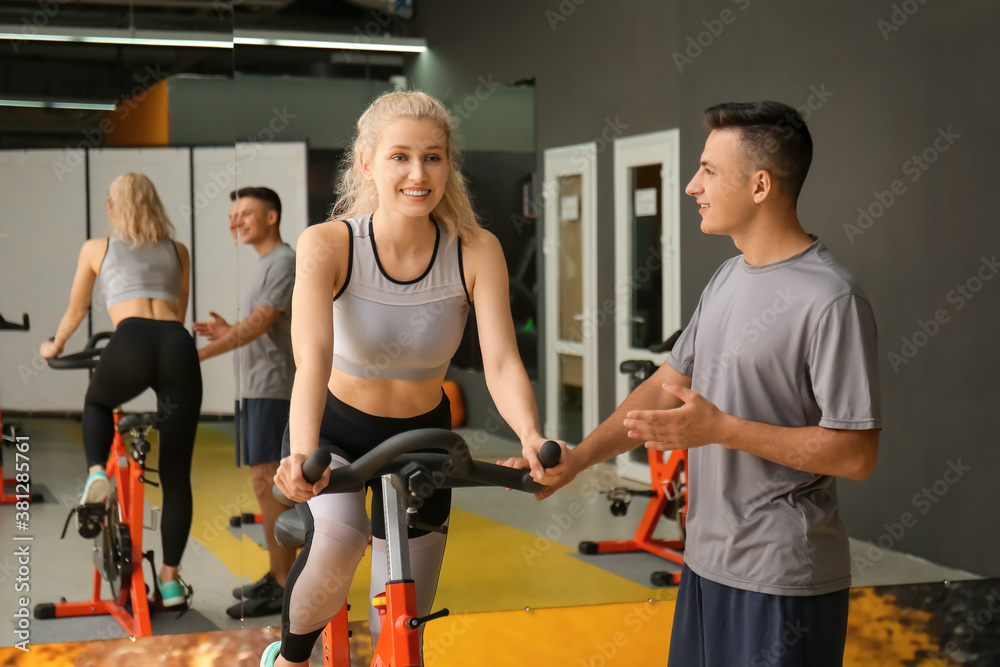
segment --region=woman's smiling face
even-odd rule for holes
[[[425,119],[397,119],[385,125],[371,158],[362,157],[362,165],[366,178],[375,183],[378,192],[380,209],[392,210],[408,217],[427,217],[437,206],[443,196],[450,172],[449,152],[445,133],[432,121]]]

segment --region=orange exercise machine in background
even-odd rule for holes
[[[665,460],[663,451],[647,450],[651,482],[650,490],[633,490],[617,486],[606,493],[611,503],[611,511],[614,516],[625,516],[633,496],[650,498],[637,530],[631,539],[594,542],[586,541],[579,543],[579,552],[588,555],[645,551],[682,566],[688,506],[688,487],[687,482],[688,450],[673,450]],[[631,375],[633,389],[653,375],[658,367],[651,360],[628,360],[621,363],[620,372]],[[652,537],[660,521],[664,517],[677,522],[680,534],[680,539],[660,539]],[[680,584],[680,569],[676,571],[656,571],[651,576],[651,583],[658,587]],[[678,331],[663,343],[650,348],[650,352],[661,353],[670,351],[682,332]]]

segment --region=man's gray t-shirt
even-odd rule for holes
[[[742,254],[723,264],[705,289],[693,317],[667,359],[673,369],[692,378],[692,388],[725,412],[745,420],[786,427],[820,426],[831,429],[881,429],[876,328],[872,310],[861,288],[818,240],[807,249],[785,260],[762,266],[747,265]],[[689,503],[685,562],[698,576],[736,588],[776,595],[818,595],[850,587],[849,542],[839,511],[834,477],[804,472],[714,443],[689,450]],[[823,437],[801,446],[803,462],[824,444]]]
[[[234,365],[240,389],[240,398],[290,399],[295,368],[292,352],[290,327],[291,319],[291,303],[295,269],[295,252],[286,244],[281,244],[260,259],[246,302],[246,317],[250,317],[258,305],[268,306],[282,312],[265,334],[236,350]]]

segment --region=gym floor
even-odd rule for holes
[[[613,518],[601,490],[620,484],[611,465],[597,467],[542,504],[526,494],[500,489],[456,489],[449,543],[435,608],[448,607],[453,616],[428,625],[425,650],[427,664],[537,664],[547,644],[555,651],[546,665],[633,665],[667,653],[675,590],[650,587],[650,573],[667,568],[665,561],[647,554],[583,556],[576,551],[579,541],[628,538],[636,530],[645,502],[638,497],[626,517]],[[161,613],[153,616],[153,638],[132,641],[111,617],[31,620],[30,653],[0,648],[0,665],[124,664],[118,658],[158,655],[162,665],[256,665],[260,650],[276,637],[280,616],[232,620],[224,612],[233,602],[232,587],[259,579],[269,568],[260,526],[230,527],[229,516],[257,510],[246,469],[235,469],[232,423],[204,421],[199,428],[193,467],[195,511],[190,540],[181,565],[181,575],[194,589],[193,607],[185,613]],[[989,610],[987,593],[999,599],[997,583],[893,551],[873,558],[869,543],[851,542],[855,573],[847,664],[867,664],[876,654],[878,664],[995,664],[999,662],[930,661],[955,635],[965,658],[987,659],[978,647],[988,633],[961,637],[961,608]],[[85,473],[79,423],[71,420],[19,419],[29,439],[33,491],[44,493],[44,502],[31,504],[29,531],[16,530],[12,507],[0,507],[0,538],[13,545],[13,535],[31,535],[30,592],[15,594],[18,564],[11,548],[0,559],[0,613],[15,626],[18,597],[28,595],[32,609],[37,603],[89,599],[92,587],[92,541],[79,537],[71,525],[64,540],[59,537],[67,515],[83,485]],[[357,659],[363,664],[366,639],[367,555],[350,592]],[[516,443],[478,431],[462,431],[479,460],[494,461],[520,452]],[[149,526],[160,498],[159,488],[146,486],[146,522]],[[143,547],[161,556],[159,531],[145,530]],[[0,646],[14,646],[14,631],[0,635]],[[672,525],[664,520],[661,537],[671,537]],[[559,641],[538,640],[558,631]],[[6,449],[4,461],[10,467],[14,458]],[[154,436],[153,468],[158,455]]]

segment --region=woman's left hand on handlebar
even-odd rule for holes
[[[39,352],[40,356],[44,359],[47,359],[59,356],[63,351],[63,348],[58,346],[52,341],[46,341],[41,344]]]
[[[275,483],[288,499],[297,502],[305,502],[316,495],[326,487],[329,482],[330,468],[325,469],[323,476],[314,484],[309,484],[302,476],[302,465],[308,457],[301,454],[293,453],[281,460],[274,478]]]

